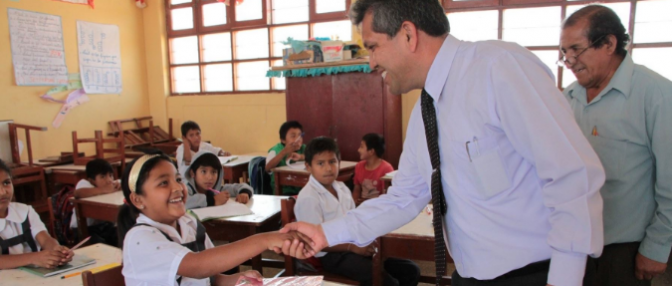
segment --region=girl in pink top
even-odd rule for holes
[[[385,143],[382,135],[374,133],[370,133],[363,136],[358,152],[359,152],[361,161],[356,165],[355,169],[353,197],[357,205],[368,199],[378,197],[384,190],[384,184],[381,178],[390,172],[394,171],[393,167],[386,161],[381,158],[385,150]]]

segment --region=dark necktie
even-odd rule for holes
[[[438,131],[436,113],[433,102],[433,98],[423,89],[421,97],[421,110],[425,129],[425,133],[433,171],[431,178],[431,188],[433,211],[433,222],[435,242],[434,256],[436,265],[436,286],[440,285],[440,280],[446,273],[446,250],[443,232],[443,219],[447,210],[446,202],[442,188],[440,168],[440,157],[438,141]]]

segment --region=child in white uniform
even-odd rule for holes
[[[49,236],[44,225],[32,207],[21,203],[11,202],[14,191],[9,167],[0,159],[0,246],[2,253],[0,257],[0,269],[11,269],[32,264],[46,268],[53,268],[71,261],[74,254],[66,247],[59,245],[58,241]]]
[[[258,234],[239,241],[217,247],[213,245],[200,222],[186,213],[185,206],[187,191],[176,168],[167,156],[158,154],[141,156],[128,165],[122,177],[122,188],[126,202],[121,208],[118,219],[119,240],[123,242],[123,274],[127,286],[142,285],[181,285],[234,285],[241,277],[255,284],[260,284],[262,277],[257,271],[248,271],[233,275],[225,275],[219,274],[234,267],[267,249],[280,248],[287,241],[291,242],[298,239],[296,234],[282,234],[275,232]]]

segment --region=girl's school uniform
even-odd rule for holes
[[[171,226],[156,222],[141,213],[136,220],[136,225],[129,230],[123,242],[123,267],[122,272],[127,286],[161,285],[170,286],[200,286],[211,285],[210,278],[194,279],[177,275],[178,268],[184,256],[191,252],[198,252],[215,247],[207,235],[203,226],[193,217],[189,215],[183,216],[177,220],[181,233]]]
[[[2,255],[30,253],[39,251],[41,248],[36,238],[39,233],[47,230],[39,216],[31,206],[22,203],[10,202],[8,208],[8,213],[6,218],[0,219],[0,247],[2,251]]]

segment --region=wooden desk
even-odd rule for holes
[[[124,196],[122,191],[118,191],[113,193],[101,195],[80,199],[75,199],[74,202],[75,210],[77,214],[77,220],[78,230],[80,233],[80,237],[88,237],[87,218],[89,218],[112,222],[116,222],[119,210],[123,203]]]
[[[265,195],[254,195],[247,204],[251,209],[254,214],[242,216],[212,220],[207,221],[203,223],[206,228],[207,233],[212,240],[220,240],[232,242],[239,240],[258,233],[278,230],[280,225],[280,201],[288,197]],[[86,227],[80,227],[86,225],[87,218],[91,218],[111,222],[116,222],[117,216],[119,209],[123,203],[123,192],[118,192],[81,199],[74,200],[78,223],[78,228],[82,237],[88,237],[88,231]],[[262,272],[262,259],[261,254],[252,258],[251,262],[253,269]]]
[[[434,261],[434,233],[432,225],[432,216],[423,210],[414,220],[398,229],[386,235],[379,238],[379,252],[373,258],[373,284],[378,286],[383,285],[383,261],[388,258],[394,258],[415,260],[428,261]],[[435,275],[430,276],[422,276],[419,282],[435,284]],[[449,278],[444,277],[441,282],[442,285],[450,285],[451,282]],[[446,249],[447,263],[452,263],[453,261]]]
[[[276,196],[255,194],[248,204],[254,214],[227,218],[210,220],[203,223],[209,236],[213,240],[220,240],[232,242],[237,241],[258,233],[273,231],[279,230],[280,222],[281,200],[288,198],[285,196]],[[251,259],[251,265],[253,269],[258,271],[263,274],[261,253]]]
[[[308,182],[310,175],[310,173],[304,169],[299,169],[288,166],[273,168],[273,175],[275,178],[274,195],[281,195],[281,186],[289,186],[304,187]],[[339,181],[346,181],[354,174],[354,170],[357,162],[347,161],[341,161],[340,164],[339,175],[337,179]]]
[[[0,270],[0,280],[2,285],[26,285],[37,286],[41,285],[48,286],[79,286],[83,285],[83,281],[81,275],[76,277],[61,279],[61,276],[71,273],[81,272],[112,263],[121,263],[122,257],[122,250],[118,248],[113,247],[103,244],[96,244],[75,250],[75,255],[85,255],[91,258],[96,259],[96,263],[80,268],[74,269],[65,273],[46,278],[41,277],[18,269],[4,270]]]
[[[224,183],[239,183],[240,178],[244,178],[245,183],[247,183],[247,172],[250,160],[254,158],[260,156],[264,156],[264,154],[261,155],[252,153],[254,154],[241,155],[237,155],[237,159],[222,166],[224,175],[223,174]]]
[[[86,166],[82,165],[67,164],[65,165],[59,165],[55,166],[45,167],[45,175],[47,176],[48,184],[52,189],[56,184],[67,184],[75,186],[82,179],[86,179]],[[112,163],[115,178],[119,178],[119,174],[124,170],[120,170],[121,162]],[[130,163],[133,159],[131,158],[126,158],[126,163]],[[51,194],[58,190],[51,190],[50,193]]]
[[[380,179],[383,181],[384,185],[383,193],[387,193],[387,189],[391,186],[394,175],[397,173],[397,170],[393,171],[388,173]]]

